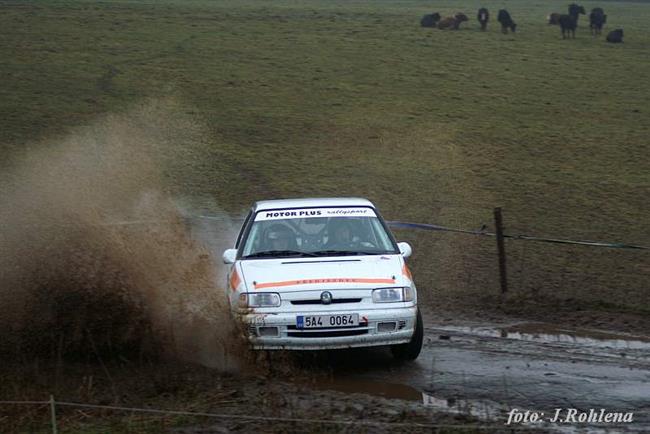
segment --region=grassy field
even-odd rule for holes
[[[68,1],[3,1],[0,5],[0,168],[8,169],[32,150],[56,146],[57,141],[104,116],[153,105],[165,121],[155,127],[174,129],[177,141],[164,147],[164,173],[169,191],[197,207],[221,209],[237,215],[254,200],[271,197],[358,195],[373,199],[387,219],[426,222],[465,228],[491,227],[493,206],[503,206],[506,232],[650,245],[650,148],[650,64],[648,60],[650,4],[641,2],[584,2],[586,10],[601,5],[609,17],[603,37],[591,38],[583,15],[575,40],[562,40],[559,28],[545,24],[549,12],[564,12],[568,2],[504,1],[494,4],[458,0],[438,2],[435,7],[444,17],[463,10],[471,19],[458,32],[420,28],[419,17],[433,11],[430,1],[204,1]],[[556,246],[510,241],[508,245],[511,286],[517,298],[574,303],[608,309],[650,310],[650,255],[646,252]],[[399,233],[414,244],[413,269],[419,286],[430,300],[498,294],[494,242],[462,235]],[[506,6],[519,26],[516,34],[502,35],[495,19],[498,8]],[[474,11],[486,5],[493,15],[487,32],[480,32]],[[625,29],[625,44],[605,44],[606,31],[619,27]]]
[[[0,372],[0,396],[26,400],[45,400],[51,393],[59,402],[92,403],[96,405],[162,410],[162,413],[133,412],[59,405],[56,409],[57,432],[90,434],[119,433],[142,434],[168,432],[230,432],[243,433],[258,432],[283,434],[311,432],[316,433],[338,433],[350,426],[358,433],[429,433],[438,426],[441,433],[500,432],[501,423],[493,421],[491,430],[484,428],[489,423],[482,422],[483,429],[470,430],[467,425],[480,423],[459,407],[459,414],[444,414],[425,407],[419,401],[398,400],[358,393],[347,393],[318,389],[326,376],[315,366],[305,369],[309,374],[297,374],[298,366],[294,363],[283,371],[264,376],[261,368],[246,375],[225,374],[209,368],[168,361],[164,364],[108,363],[104,372],[96,365],[67,363],[64,369],[37,363],[19,366],[5,364]],[[39,405],[14,407],[3,404],[0,408],[3,433],[52,433],[50,406]],[[278,381],[278,376],[285,379],[290,376],[291,382]],[[298,417],[313,422],[295,422]],[[214,417],[215,413],[232,417]],[[199,413],[196,416],[177,412]],[[417,399],[418,390],[412,389]]]

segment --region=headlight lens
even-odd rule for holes
[[[281,299],[279,293],[242,293],[239,297],[239,306],[243,308],[256,307],[278,307],[281,303]]]
[[[373,290],[372,295],[373,302],[378,303],[401,302],[406,302],[413,301],[414,297],[413,291],[411,287],[400,287],[396,288],[384,288]]]

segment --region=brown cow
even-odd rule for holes
[[[449,29],[454,30],[458,30],[461,23],[468,20],[468,18],[465,14],[461,13],[457,13],[454,17],[448,17],[441,20],[438,24],[438,28],[444,30]]]

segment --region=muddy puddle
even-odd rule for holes
[[[495,420],[504,414],[507,409],[495,403],[481,402],[475,402],[453,398],[441,398],[405,384],[358,379],[344,378],[346,379],[328,379],[310,383],[310,387],[317,390],[331,390],[348,394],[362,394],[389,399],[396,399],[416,403],[425,407],[449,413],[470,415],[485,420]]]
[[[542,343],[564,343],[589,347],[599,348],[645,350],[650,353],[650,337],[586,329],[567,329],[552,324],[536,323],[521,323],[502,327],[465,326],[435,325],[434,329],[440,331],[448,331],[494,338],[512,339]],[[448,338],[441,334],[442,339]]]
[[[495,402],[449,398],[442,398],[407,385],[397,383],[349,379],[331,379],[318,381],[310,384],[312,389],[342,392],[350,395],[361,394],[389,399],[396,399],[409,402],[437,412],[442,412],[450,414],[459,414],[471,416],[484,423],[483,427],[499,432],[504,429],[509,431],[509,427],[505,426],[504,421],[508,419],[508,414],[513,407]],[[593,425],[587,426],[569,426],[552,423],[548,421],[543,421],[538,423],[525,423],[509,426],[516,429],[534,432],[537,428],[543,432],[572,433],[579,432],[584,433],[641,432],[645,432],[645,427],[619,426],[606,427]],[[518,408],[523,412],[527,409]]]
[[[588,329],[570,329],[548,324],[526,322],[504,325],[488,324],[438,324],[432,318],[425,321],[425,344],[419,358],[413,363],[396,363],[387,351],[374,350],[342,352],[325,360],[321,365],[306,367],[313,376],[303,385],[318,390],[332,390],[348,394],[352,397],[357,394],[405,401],[416,408],[429,408],[433,411],[474,416],[487,425],[503,429],[512,408],[546,413],[545,423],[532,426],[517,426],[513,428],[538,428],[553,432],[650,432],[650,338],[643,336]],[[547,421],[559,409],[580,411],[633,412],[634,423],[613,426],[601,423],[551,423]]]

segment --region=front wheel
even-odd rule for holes
[[[421,315],[419,309],[417,311],[415,329],[413,335],[408,343],[400,344],[391,346],[391,351],[395,359],[402,360],[415,360],[420,354],[423,342],[423,324]]]

